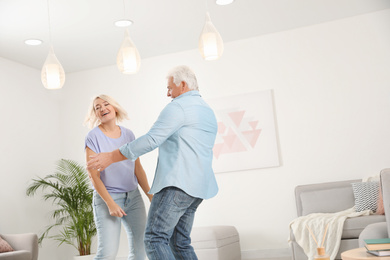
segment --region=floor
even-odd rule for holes
[[[258,258],[244,259],[244,258],[241,260],[292,260],[292,258],[290,257],[279,257],[275,258]]]
[[[279,248],[281,249],[276,249],[258,250],[250,251],[252,250],[246,251],[242,251],[241,254],[242,260],[292,260],[291,252],[289,248]]]

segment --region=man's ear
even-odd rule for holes
[[[186,90],[184,89],[188,86],[186,82],[185,81],[181,81],[180,85],[181,83],[182,85],[181,86],[182,90]]]

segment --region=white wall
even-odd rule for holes
[[[195,226],[216,225],[234,225],[239,230],[242,250],[257,250],[287,248],[288,225],[296,216],[293,192],[295,186],[300,184],[360,178],[379,173],[382,168],[389,167],[390,123],[390,9],[382,11],[317,25],[258,37],[225,44],[225,53],[219,61],[204,62],[196,49],[143,60],[139,74],[129,76],[121,75],[115,66],[111,66],[67,75],[66,85],[53,98],[59,100],[60,134],[51,134],[54,139],[60,137],[63,144],[60,151],[45,160],[43,167],[48,168],[56,156],[84,161],[84,137],[88,130],[82,123],[91,97],[95,94],[105,93],[113,96],[129,113],[131,119],[123,124],[133,130],[137,136],[144,134],[154,122],[162,108],[170,101],[166,96],[166,85],[165,74],[173,66],[187,64],[197,73],[201,94],[207,99],[269,89],[273,89],[279,150],[282,163],[280,167],[216,174],[220,192],[215,198],[205,201],[198,210]],[[157,153],[153,152],[140,158],[152,182]],[[34,87],[42,100],[51,95],[43,90],[39,82],[39,72],[31,71],[30,79],[36,80]],[[25,227],[33,227],[37,233],[41,225],[35,224],[38,216],[44,216],[44,212],[35,212],[36,217],[24,223]],[[11,140],[17,137],[12,133],[6,141],[13,152],[19,151]],[[23,183],[16,177],[12,177],[14,188],[22,189]],[[26,90],[26,85],[11,78],[7,81]],[[47,153],[48,147],[43,146],[38,152]],[[16,95],[11,103],[22,99]],[[42,106],[55,102],[49,99]],[[23,228],[16,226],[8,231]],[[120,255],[125,253],[123,246]],[[21,196],[13,204],[20,200]]]
[[[1,202],[0,219],[0,233],[18,233],[33,232],[38,233],[43,231],[49,220],[49,212],[51,205],[43,202],[39,196],[32,198],[25,195],[26,189],[32,178],[43,177],[52,172],[55,163],[61,156],[61,138],[59,126],[59,113],[58,100],[59,92],[49,92],[44,89],[40,81],[40,71],[0,58],[1,119],[0,134],[1,145],[0,156],[1,177],[0,186],[0,198]],[[60,252],[50,241],[45,243],[46,247],[42,248],[40,254],[40,259],[57,259],[52,257]]]

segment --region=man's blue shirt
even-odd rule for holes
[[[137,159],[138,157],[159,147],[159,155],[154,180],[151,188],[150,193],[154,194],[166,187],[173,186],[181,189],[188,194],[194,197],[205,199],[211,198],[217,194],[218,188],[212,167],[213,151],[212,152],[217,132],[217,122],[213,111],[201,97],[198,91],[193,90],[185,93],[177,97],[162,110],[157,120],[147,134],[140,137],[135,140],[120,147],[120,152],[126,157],[133,160]]]

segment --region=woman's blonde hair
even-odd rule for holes
[[[107,102],[115,108],[116,112],[116,116],[117,122],[121,122],[125,119],[129,119],[128,116],[127,112],[122,108],[116,100],[111,97],[107,95],[102,94],[94,97],[93,97],[86,116],[84,123],[84,125],[86,125],[91,129],[100,124],[100,120],[96,115],[94,105],[95,100],[99,98]]]

